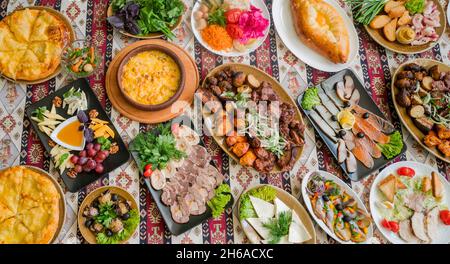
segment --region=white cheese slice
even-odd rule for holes
[[[279,244],[291,244],[293,243],[288,240],[288,236],[283,236],[278,243]],[[270,244],[270,240],[266,239],[268,240],[261,240],[261,243],[264,244]]]
[[[311,239],[311,236],[301,221],[297,214],[293,211],[292,212],[292,221],[289,230],[288,238],[289,242],[294,243],[302,243]]]
[[[263,225],[263,223],[265,223],[269,221],[269,218],[249,218],[245,219],[256,231],[264,240],[266,240],[270,237],[270,233],[269,229],[265,228]]]
[[[256,213],[259,218],[273,218],[275,214],[275,212],[274,205],[261,199],[251,196],[249,196],[251,202],[254,208]]]
[[[274,199],[275,211],[276,212],[275,215],[278,216],[279,216],[279,214],[283,212],[288,212],[292,210],[284,203],[279,199],[277,198]]]

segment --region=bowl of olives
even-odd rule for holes
[[[78,226],[83,237],[89,244],[119,244],[127,242],[137,229],[140,219],[138,206],[135,200],[131,194],[122,188],[111,186],[105,186],[92,191],[84,200],[79,208],[78,217]]]

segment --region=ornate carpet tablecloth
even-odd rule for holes
[[[130,161],[107,176],[77,193],[66,192],[67,212],[66,223],[57,242],[64,243],[84,243],[78,229],[76,219],[78,208],[85,196],[94,189],[104,185],[115,185],[126,189],[139,201],[141,220],[139,229],[128,243],[247,243],[236,217],[232,216],[232,209],[228,209],[221,217],[206,221],[181,236],[172,236],[165,226],[164,222],[144,183],[137,170],[136,164]],[[16,8],[31,5],[40,5],[51,6],[60,11],[72,22],[78,38],[85,38],[92,40],[102,54],[102,63],[98,72],[89,79],[92,88],[106,109],[125,142],[129,142],[140,131],[147,129],[147,125],[137,123],[121,115],[111,106],[105,91],[105,76],[109,63],[117,52],[135,40],[125,37],[111,27],[106,21],[107,0],[10,0],[2,0],[0,4],[0,19]],[[26,86],[0,80],[0,167],[22,164],[34,165],[48,170],[58,179],[58,174],[54,169],[49,157],[33,130],[28,119],[24,114],[26,107],[53,92],[67,82],[67,75],[61,74],[55,78],[45,83]],[[187,50],[195,59],[202,78],[214,67],[227,62],[239,62],[253,65],[272,75],[295,97],[307,86],[316,84],[331,75],[312,68],[301,62],[287,50],[278,36],[272,23],[269,36],[261,47],[247,56],[234,58],[225,58],[213,55],[202,47],[195,39],[190,26],[190,15],[194,0],[184,0],[189,9],[184,16],[184,22],[176,31],[175,43]],[[342,171],[327,148],[314,131],[309,123],[305,135],[306,146],[300,160],[289,173],[269,175],[261,174],[243,167],[228,158],[210,138],[205,138],[208,150],[213,154],[232,189],[236,199],[245,188],[260,183],[267,183],[283,188],[299,198],[302,177],[310,171],[321,169],[342,176]],[[366,88],[381,109],[394,123],[397,127],[401,126],[390,99],[390,86],[392,73],[399,64],[418,57],[435,59],[450,64],[450,36],[448,32],[434,48],[421,54],[408,56],[393,53],[377,45],[368,35],[362,27],[357,26],[360,47],[358,56],[351,67],[364,82]],[[450,165],[438,160],[419,146],[403,127],[403,134],[409,150],[398,159],[419,161],[433,166],[449,179],[450,175]],[[349,183],[365,202],[368,208],[369,191],[376,173],[359,182]],[[317,226],[318,243],[336,243]],[[373,243],[386,243],[377,229]],[[265,0],[270,11],[272,0]],[[448,2],[442,0],[442,5],[446,7]],[[341,3],[348,11],[348,7]]]

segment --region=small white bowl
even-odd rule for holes
[[[80,146],[73,146],[61,141],[57,136],[60,131],[69,124],[75,121],[76,120],[78,120],[77,116],[74,116],[66,120],[57,126],[55,130],[51,133],[50,138],[56,143],[70,150],[78,151],[82,151],[84,149],[85,145],[85,139],[83,135],[82,141],[82,145]]]

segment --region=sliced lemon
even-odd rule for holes
[[[342,128],[348,130],[352,128],[355,123],[355,117],[351,112],[349,109],[345,109],[340,112],[337,115],[338,122],[339,122]]]

